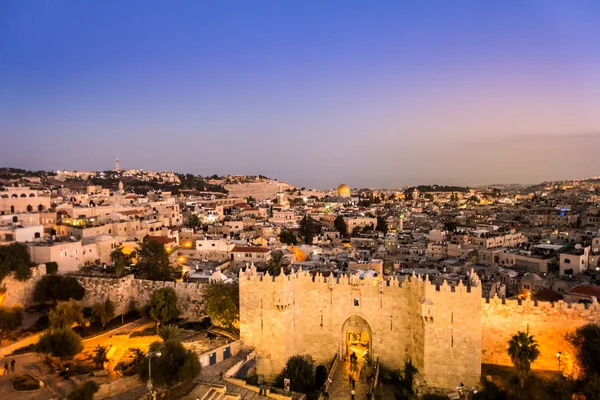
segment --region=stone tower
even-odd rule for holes
[[[120,168],[118,156],[116,159],[115,170],[116,172],[120,172]]]
[[[402,369],[407,358],[411,359],[423,380],[433,387],[453,388],[461,382],[468,386],[479,384],[481,372],[481,335],[482,295],[480,281],[473,272],[469,283],[452,287],[446,283],[436,286],[425,276],[413,276],[403,281],[397,279],[385,280],[369,277],[361,279],[356,276],[324,277],[319,274],[315,276],[301,269],[288,275],[282,273],[276,277],[258,274],[255,267],[240,272],[240,337],[245,344],[254,348],[257,354],[257,373],[271,378],[281,371],[290,357],[299,354],[310,354],[317,364],[329,365],[334,356],[345,358],[354,350],[352,342],[358,337],[364,347],[361,356],[377,361],[391,369]]]

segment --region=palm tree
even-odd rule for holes
[[[172,339],[176,339],[178,336],[180,332],[180,328],[174,325],[161,325],[158,330],[158,336],[162,338],[165,341]]]
[[[284,256],[283,252],[272,252],[271,257],[268,261],[266,266],[266,270],[270,275],[275,276],[279,275],[284,260]]]
[[[531,363],[537,359],[540,353],[537,342],[532,335],[529,335],[529,329],[526,333],[520,331],[509,340],[508,344],[509,346],[507,351],[514,365],[517,372],[517,376],[519,377],[521,389],[522,387],[523,389],[524,383],[530,372]]]

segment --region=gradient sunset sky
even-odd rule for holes
[[[0,165],[32,169],[111,170],[118,156],[122,167],[210,174],[265,174],[297,185],[324,188],[344,182],[353,187],[393,187],[412,184],[462,184],[520,183],[600,175],[600,0],[352,1],[261,1],[132,1],[0,0]]]

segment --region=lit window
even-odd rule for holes
[[[354,306],[359,306],[359,300],[358,298],[354,298]]]

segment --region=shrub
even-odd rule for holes
[[[99,389],[99,387],[97,383],[91,380],[88,380],[81,385],[73,392],[68,396],[68,400],[92,400],[94,395]]]
[[[24,391],[35,390],[40,388],[40,382],[29,374],[23,374],[14,378],[13,383],[13,389],[20,391]]]
[[[55,262],[47,262],[46,265],[46,273],[49,274],[55,274],[58,270],[58,264]]]

